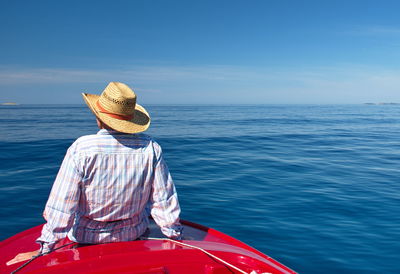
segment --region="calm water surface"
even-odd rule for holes
[[[183,211],[182,218],[218,229],[249,244],[301,273],[400,273],[400,168],[400,106],[338,105],[260,105],[256,106],[147,106],[152,118],[150,134],[161,144],[177,188]],[[85,106],[22,105],[18,106],[0,106],[0,203],[1,207],[0,230],[1,240],[30,227],[43,222],[41,214],[52,184],[67,148],[79,136],[97,132],[94,117]]]

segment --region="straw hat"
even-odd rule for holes
[[[92,94],[82,93],[84,99],[89,108],[90,108],[96,117],[104,123],[104,124],[117,131],[125,133],[136,133],[144,131],[150,126],[150,116],[144,108],[136,103],[136,96],[132,89],[131,89],[125,84],[117,82],[110,82],[100,96]]]

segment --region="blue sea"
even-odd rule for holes
[[[394,105],[166,105],[159,106],[146,106],[153,119],[148,133],[160,143],[176,185],[182,208],[182,218],[220,230],[258,249],[300,273],[400,273],[400,106]],[[97,132],[95,118],[85,105],[21,105],[0,107],[0,240],[43,222],[41,214],[57,171],[67,149],[77,137]]]

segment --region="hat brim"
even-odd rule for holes
[[[134,114],[132,120],[123,120],[111,117],[107,114],[103,113],[99,110],[97,106],[97,102],[100,96],[98,95],[82,93],[84,100],[95,116],[102,122],[109,127],[117,131],[124,133],[138,133],[147,130],[150,124],[151,120],[149,115],[145,109],[141,105],[136,104]]]

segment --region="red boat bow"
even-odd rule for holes
[[[95,245],[82,245],[72,242],[66,238],[59,242],[56,246],[57,250],[37,258],[22,268],[19,273],[35,273],[39,272],[54,273],[117,273],[121,272],[128,273],[242,273],[297,273],[257,250],[240,241],[218,231],[201,225],[186,221],[182,221],[184,227],[184,239],[178,242],[165,239],[155,224],[151,224],[147,233],[139,240],[127,242],[111,243]],[[36,250],[40,246],[34,242],[39,237],[42,225],[21,232],[1,242],[0,243],[0,273],[7,273],[13,272],[27,262],[22,262],[7,266],[6,263],[12,259],[19,253]]]

